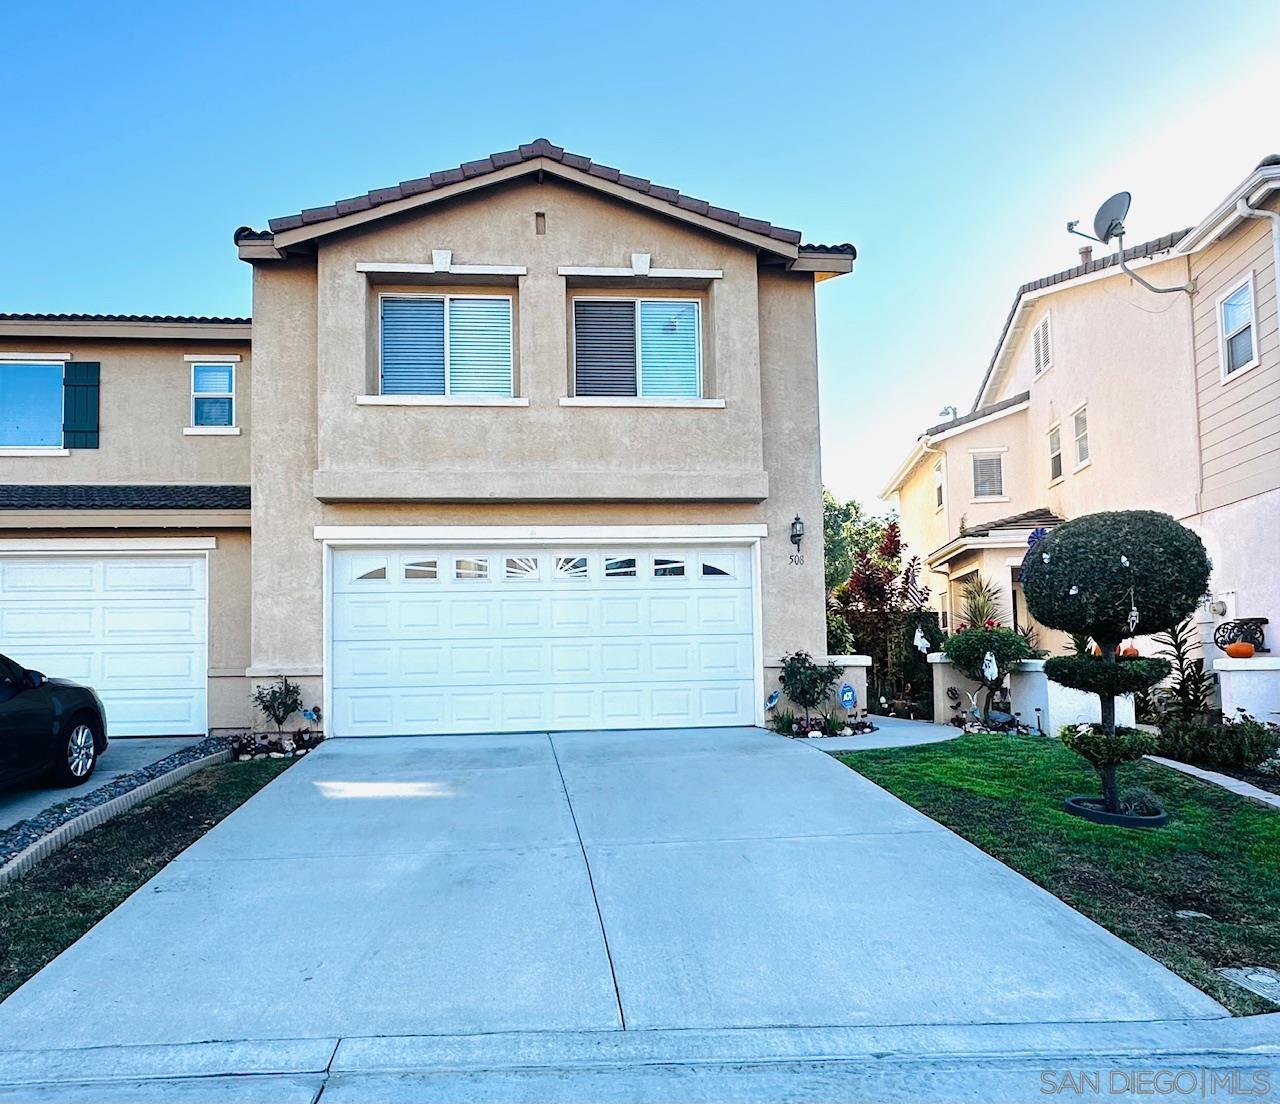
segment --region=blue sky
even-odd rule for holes
[[[1130,241],[1195,223],[1265,154],[1280,150],[1274,86],[1280,7],[1274,3],[880,4],[559,4],[327,3],[35,4],[9,9],[0,48],[5,105],[0,115],[0,310],[237,314],[250,312],[250,276],[231,245],[232,230],[546,136],[569,149],[733,209],[802,230],[811,242],[855,241],[861,253],[856,273],[820,287],[824,477],[836,492],[869,500],[944,403],[969,406],[1018,284],[1074,263],[1078,243],[1061,228],[1121,187],[1134,191]]]

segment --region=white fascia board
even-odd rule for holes
[[[516,525],[466,526],[318,525],[313,528],[314,538],[328,543],[438,545],[556,544],[563,543],[600,544],[748,543],[767,537],[767,525],[760,523],[716,525],[624,525],[602,526],[569,525],[522,526]]]
[[[935,568],[935,564],[945,563],[962,553],[977,549],[1025,548],[1027,540],[1033,530],[1028,528],[1024,530],[1007,530],[998,537],[989,536],[981,537],[958,537],[927,557],[924,562],[931,568]],[[1019,540],[1008,534],[1017,534],[1021,535]]]
[[[91,538],[41,538],[12,538],[0,539],[0,553],[107,553],[205,551],[216,548],[216,537],[149,537],[131,538],[113,537]]]
[[[463,264],[452,263],[447,267],[438,267],[432,263],[386,262],[356,262],[355,269],[360,273],[383,275],[443,274],[454,275],[494,275],[523,276],[527,275],[527,267],[518,265]]]
[[[1229,232],[1241,219],[1236,210],[1238,200],[1245,197],[1252,207],[1280,186],[1280,167],[1275,165],[1258,168],[1239,185],[1198,225],[1177,244],[1175,251],[1179,254],[1186,254],[1198,251]]]
[[[675,279],[706,280],[721,279],[724,271],[717,269],[648,268],[645,272],[632,267],[560,266],[557,270],[557,275],[602,278],[622,278],[642,280],[649,279]]]
[[[973,429],[990,424],[994,422],[1028,409],[1030,405],[1029,399],[1005,409],[991,413],[975,420],[937,434],[929,439],[932,445],[959,436]],[[1007,451],[1007,446],[989,446],[970,451],[990,452]]]
[[[926,436],[922,435],[917,441],[911,452],[897,468],[889,481],[881,491],[879,496],[882,500],[887,500],[899,491],[902,485],[915,467],[930,451],[931,439]]]

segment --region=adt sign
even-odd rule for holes
[[[853,709],[857,703],[857,696],[855,690],[850,684],[846,682],[841,687],[839,693],[839,698],[841,706],[847,711]]]

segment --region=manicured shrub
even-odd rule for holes
[[[798,651],[783,658],[779,680],[787,697],[804,711],[805,721],[809,719],[810,711],[822,707],[830,698],[835,684],[842,676],[842,669],[834,664],[819,665],[805,651]]]
[[[1111,757],[1102,744],[1107,739],[1115,740],[1115,762],[1128,762],[1135,740],[1121,737],[1115,726],[1115,695],[1142,692],[1167,677],[1171,666],[1164,660],[1138,659],[1118,660],[1116,652],[1123,640],[1138,635],[1173,632],[1194,610],[1207,589],[1210,566],[1201,538],[1168,515],[1153,511],[1119,511],[1087,515],[1062,524],[1028,550],[1021,569],[1021,581],[1029,613],[1044,626],[1092,638],[1101,654],[1060,657],[1046,662],[1046,674],[1056,683],[1099,695],[1102,741],[1082,738],[1076,750],[1097,767],[1103,780],[1106,811],[1119,812],[1113,765],[1099,766]]]
[[[1158,740],[1158,754],[1168,758],[1209,768],[1220,767],[1239,770],[1256,768],[1280,753],[1280,725],[1266,723],[1244,714],[1214,725],[1202,719],[1184,720],[1173,716],[1162,723]]]
[[[1066,725],[1059,734],[1063,745],[1089,762],[1099,775],[1106,811],[1121,812],[1116,779],[1116,767],[1157,752],[1157,741],[1155,735],[1139,729],[1119,728],[1111,733],[1104,732],[1100,726],[1091,724]]]
[[[278,733],[282,732],[283,726],[290,716],[302,708],[303,701],[301,687],[284,676],[280,676],[279,681],[275,683],[258,687],[251,696],[256,707],[270,720],[275,724]]]
[[[983,686],[987,692],[983,707],[984,721],[989,719],[992,702],[1014,664],[1033,657],[1033,651],[1023,636],[1011,630],[999,628],[970,628],[952,635],[943,643],[943,651],[961,674]],[[990,670],[986,661],[989,654],[994,661],[994,671]]]

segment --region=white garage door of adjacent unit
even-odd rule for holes
[[[572,547],[486,550],[338,550],[333,555],[332,730],[338,736],[753,724],[755,715],[754,596],[750,550],[731,547],[596,550]]]
[[[92,687],[104,702],[110,736],[203,734],[206,730],[207,661],[207,620],[206,560],[199,556],[0,556],[0,651],[24,666]]]

